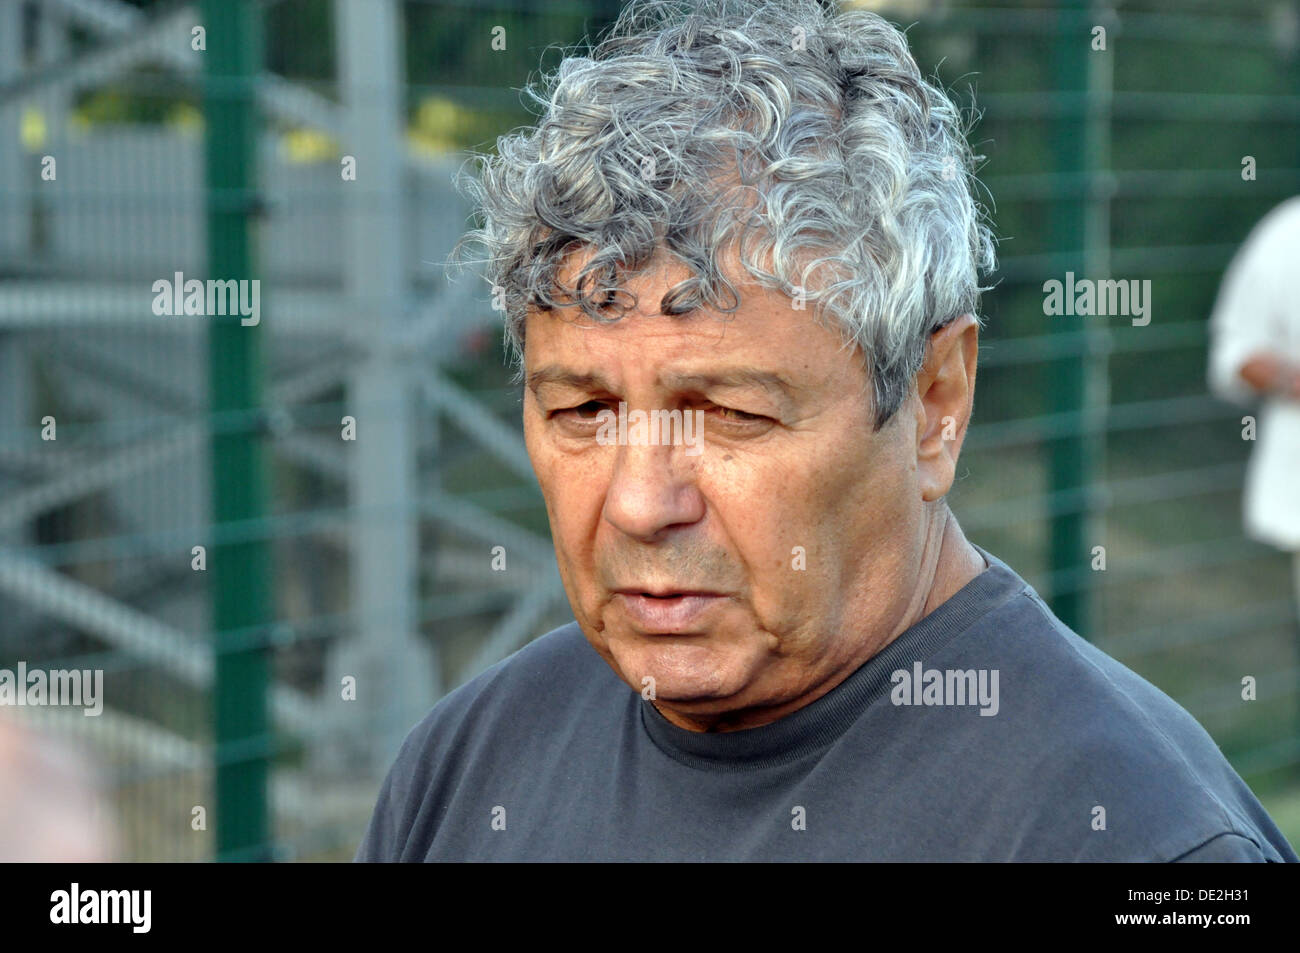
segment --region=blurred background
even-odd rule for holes
[[[511,388],[491,293],[474,274],[450,275],[443,264],[472,214],[451,180],[468,156],[532,117],[519,88],[618,12],[615,0],[217,0],[0,0],[0,668],[102,669],[106,707],[98,718],[70,708],[0,708],[1,713],[93,763],[122,860],[350,860],[400,739],[440,696],[571,616],[556,570],[544,508],[522,442],[518,388]],[[1225,266],[1254,223],[1300,187],[1300,4],[1287,0],[989,3],[859,2],[906,28],[919,64],[983,113],[972,134],[1000,241],[1000,270],[988,283],[976,413],[950,500],[968,536],[1015,567],[1074,629],[1173,696],[1205,726],[1293,843],[1300,844],[1300,635],[1288,557],[1242,536],[1243,410],[1206,394],[1207,323]],[[1045,317],[1043,282],[1066,274],[1152,281],[1152,319]],[[261,322],[154,313],[155,282],[176,277],[259,280]],[[1242,701],[1242,677],[1257,679],[1257,699]]]

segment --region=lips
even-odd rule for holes
[[[615,597],[633,626],[648,634],[679,634],[691,631],[701,631],[707,627],[707,616],[728,600],[726,596],[715,592],[682,590],[653,592],[633,590],[619,590]]]
[[[714,591],[686,589],[663,589],[659,590],[628,588],[622,588],[615,591],[620,594],[648,596],[654,598],[666,598],[678,596],[689,596],[693,595],[710,596],[720,596],[724,594]]]

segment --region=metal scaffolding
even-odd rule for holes
[[[170,6],[154,16],[118,0],[0,0],[0,343],[5,491],[0,503],[0,591],[7,600],[6,641],[34,648],[53,624],[102,661],[147,669],[202,695],[217,715],[211,749],[161,716],[143,716],[109,692],[105,716],[90,727],[39,716],[122,756],[121,784],[160,773],[214,769],[219,857],[263,857],[286,825],[310,828],[332,799],[307,796],[317,778],[356,788],[350,806],[368,802],[405,733],[451,684],[427,619],[495,618],[457,676],[480,670],[519,647],[567,609],[548,539],[485,507],[441,490],[444,442],[490,455],[522,481],[534,479],[515,429],[447,374],[466,334],[500,326],[484,288],[443,277],[405,238],[414,224],[450,248],[467,213],[450,183],[456,160],[431,158],[406,143],[400,4],[394,0],[335,0],[338,101],[267,71],[255,52],[260,3],[224,2]],[[206,133],[201,143],[181,130],[69,136],[70,105],[78,95],[128,79],[162,97],[203,89]],[[277,618],[272,543],[300,537],[332,551],[346,571],[346,611],[334,617]],[[263,282],[262,325],[158,317],[150,311],[150,283],[174,271]],[[67,547],[34,545],[33,526],[92,500],[110,508],[115,532],[78,543],[77,558],[98,549],[133,566],[100,584],[59,567]],[[326,170],[305,186],[277,159],[274,134],[283,127],[308,128],[332,138],[357,163],[355,181]],[[308,515],[267,512],[259,485],[270,465],[331,488],[345,504]],[[65,425],[54,442],[35,437],[44,409],[35,371],[104,411],[97,425]],[[323,647],[323,673],[310,690],[276,677],[273,652],[301,644]],[[421,530],[438,534],[437,571],[488,584],[421,599]],[[133,177],[139,177],[137,235],[115,234]],[[173,575],[196,543],[208,547],[206,580]],[[506,545],[515,569],[505,574],[482,573],[494,545]],[[337,285],[295,275],[294,255],[334,276]],[[23,16],[36,23],[39,57],[23,50]],[[187,595],[152,596],[156,581],[170,573]],[[34,114],[45,129],[37,152],[21,133]],[[57,180],[43,184],[38,160],[49,154],[57,161]],[[91,47],[70,54],[73,29],[94,37]],[[338,438],[344,415],[356,420],[356,440]],[[355,701],[341,697],[340,681],[356,677]],[[206,31],[206,50],[191,48],[196,25]]]

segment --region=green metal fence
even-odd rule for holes
[[[78,739],[104,768],[129,859],[345,859],[352,856],[395,737],[442,693],[568,617],[489,302],[473,285],[452,283],[439,266],[468,214],[449,181],[465,153],[529,118],[518,90],[541,63],[611,19],[616,3],[405,2],[388,62],[402,65],[396,101],[356,57],[368,39],[337,29],[346,2],[0,3],[0,665],[102,668],[109,708],[100,720],[31,712],[48,733]],[[1286,557],[1241,536],[1242,411],[1206,395],[1206,323],[1225,265],[1254,222],[1300,186],[1300,81],[1292,4],[1080,3],[873,3],[908,30],[918,62],[983,110],[973,134],[993,203],[1001,266],[986,297],[976,408],[951,502],[969,536],[1016,567],[1075,629],[1171,694],[1205,725],[1294,842],[1300,840],[1300,707],[1297,620]],[[179,271],[263,282],[261,325],[153,315],[151,283]],[[1152,280],[1152,321],[1045,316],[1043,283],[1067,275]],[[357,247],[391,240],[400,266],[387,287],[356,275]],[[356,131],[367,107],[403,127],[386,153]],[[1258,677],[1258,700],[1241,701],[1242,676]],[[509,572],[489,568],[496,545],[509,553]],[[377,162],[396,170],[382,182],[367,177]],[[40,178],[45,157],[57,159],[57,179]]]

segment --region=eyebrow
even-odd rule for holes
[[[610,386],[599,373],[581,373],[563,368],[557,365],[548,365],[528,373],[525,385],[536,394],[540,387],[549,384],[567,386],[580,389],[596,389],[611,390]]]
[[[661,384],[674,390],[685,391],[720,388],[758,387],[790,402],[794,401],[797,389],[793,383],[781,374],[752,367],[739,367],[715,372],[689,373],[669,373],[659,378]],[[547,365],[527,374],[527,387],[535,393],[546,384],[566,385],[578,389],[598,389],[612,392],[615,388],[598,372],[582,373],[556,365]]]
[[[660,380],[666,385],[676,390],[702,390],[712,388],[758,387],[770,392],[774,391],[787,400],[794,401],[796,386],[781,374],[752,367],[740,367],[718,372],[689,374],[667,374]]]

